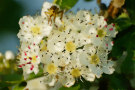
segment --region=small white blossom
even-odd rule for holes
[[[20,41],[29,42],[38,44],[42,39],[44,36],[48,36],[50,33],[52,29],[52,26],[49,25],[47,20],[44,18],[40,16],[37,16],[33,18],[34,17],[28,16],[23,16],[25,17],[21,18],[19,22],[21,30],[20,31],[18,34],[18,36],[20,39]]]
[[[11,60],[15,59],[14,53],[11,51],[6,51],[5,54],[5,59],[7,60]],[[1,55],[0,54],[0,56],[1,56]]]
[[[94,81],[95,77],[95,76],[91,71],[90,69],[86,67],[81,65],[79,62],[80,61],[74,60],[72,60],[69,65],[66,66],[64,72],[61,76],[60,81],[65,87],[69,87],[73,85],[74,85],[75,81],[75,80],[80,78],[81,80],[81,76],[88,81]],[[63,79],[64,78],[66,79]]]
[[[29,74],[33,72],[36,74],[37,74],[39,70],[38,71],[38,66],[40,63],[39,51],[39,47],[34,43],[30,44],[29,43],[25,43],[23,42],[21,46],[20,52],[21,50],[20,56],[19,67],[22,68],[23,68],[24,74]]]
[[[26,85],[25,90],[28,90],[26,89],[31,90],[48,90],[47,84],[46,86],[44,83],[42,83],[44,77],[42,77],[40,78],[35,79],[28,81],[27,82],[27,87]]]

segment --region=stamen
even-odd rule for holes
[[[28,47],[30,49],[31,49],[29,45]]]
[[[30,60],[32,60],[32,57],[29,57]]]
[[[112,24],[112,26],[115,26],[115,24]]]
[[[22,65],[17,66],[20,68],[22,68]]]
[[[108,29],[111,31],[114,29],[112,28]]]
[[[31,62],[27,62],[27,64],[31,64]]]
[[[28,53],[24,52],[25,56],[27,56],[27,54]]]
[[[24,58],[24,60],[27,60],[27,58]]]
[[[34,66],[33,64],[30,69],[31,70],[33,70]]]
[[[103,26],[107,28],[107,25]]]

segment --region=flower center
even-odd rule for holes
[[[41,27],[35,26],[31,28],[32,33],[34,36],[40,34],[40,28]]]
[[[47,51],[47,46],[48,45],[44,44],[41,49],[41,51]]]
[[[36,56],[33,56],[32,58],[32,62],[35,63],[36,61]]]
[[[91,61],[90,62],[91,64],[95,64],[95,65],[99,63],[100,60],[98,56],[96,54],[91,56]]]
[[[59,27],[59,31],[62,31],[60,32],[65,31],[65,29],[66,29],[64,25],[62,25]]]
[[[47,72],[50,74],[55,74],[57,69],[57,67],[52,63],[50,64],[49,64],[47,68]]]
[[[102,38],[103,37],[106,35],[106,31],[105,33],[102,29],[100,31],[99,29],[97,33],[98,37]]]
[[[76,50],[76,45],[72,42],[67,42],[66,45],[66,47],[65,47],[67,51],[72,52]]]
[[[79,77],[81,74],[78,68],[76,68],[72,70],[71,73],[73,77]]]

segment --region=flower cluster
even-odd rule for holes
[[[114,73],[113,62],[114,61],[108,60],[108,55],[112,48],[113,44],[112,38],[116,37],[117,32],[115,30],[114,24],[112,24],[108,25],[104,17],[102,16],[98,16],[97,14],[93,15],[88,11],[81,10],[76,13],[78,14],[70,13],[65,14],[59,13],[58,9],[59,10],[60,10],[58,6],[47,2],[46,1],[43,5],[42,11],[40,16],[34,16],[36,17],[28,16],[24,16],[24,17],[20,19],[19,24],[21,29],[20,30],[18,34],[21,44],[19,58],[20,59],[19,64],[19,68],[23,68],[24,76],[25,76],[33,72],[37,74],[39,70],[38,66],[39,66],[41,62],[43,65],[44,77],[44,81],[45,83],[53,86],[56,82],[60,82],[63,86],[69,87],[73,85],[74,84],[76,79],[80,79],[83,78],[88,81],[94,81],[95,77],[99,78],[101,77],[103,73],[110,74]]]

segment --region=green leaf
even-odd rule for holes
[[[126,13],[121,13],[117,18],[117,19],[124,18],[129,18],[128,14]]]
[[[127,79],[126,79],[124,75],[120,74],[116,74],[115,72],[115,74],[108,76],[108,80],[109,78],[108,82],[109,80],[108,90],[129,90],[128,84],[129,85],[130,84]]]
[[[133,58],[132,58],[135,63],[135,49],[133,52]]]
[[[80,85],[75,85],[77,86],[68,87],[70,88],[64,87],[62,87],[58,90],[79,90],[80,89]]]
[[[78,1],[79,0],[54,0],[54,3],[60,6],[60,8],[66,10],[67,11],[73,7]]]
[[[133,25],[133,23],[130,19],[128,15],[125,13],[123,13],[120,15],[119,16],[115,21],[116,25],[116,29],[119,31],[125,30],[126,29],[132,25]]]
[[[118,34],[114,40],[114,45],[112,50],[112,54],[111,52],[112,56],[118,57],[116,56],[121,56],[123,52],[123,51],[127,51],[130,47],[134,48],[132,47],[135,46],[134,44],[135,44],[134,40],[135,36],[134,34],[135,34],[134,30],[135,32],[135,26],[130,26],[129,28],[122,31],[118,33]]]
[[[135,8],[135,5],[134,7],[135,1],[135,0],[125,0],[125,5],[124,6],[127,10],[132,21],[135,21],[135,15],[134,17],[135,14],[135,10],[134,12]]]
[[[2,75],[1,76],[1,81],[8,81],[6,82],[15,81],[23,80],[23,79],[22,75],[20,75],[15,73],[13,74],[8,74],[4,75],[6,74]]]
[[[20,83],[22,80],[23,82],[23,76],[19,74],[15,73],[13,74],[1,74],[0,77],[0,86],[2,87],[11,86],[15,84]]]
[[[26,88],[27,83],[26,82],[22,82],[18,84],[16,84],[13,88],[13,90],[24,90],[25,86]]]
[[[124,31],[119,32],[115,40],[114,46],[111,54],[111,57],[113,57],[117,58],[118,61],[120,56],[121,57],[123,52],[126,51],[127,53],[127,57],[123,61],[120,68],[121,68],[121,72],[125,74],[126,75],[133,75],[134,72],[135,74],[135,61],[133,60],[134,54],[133,52],[135,48],[135,26],[134,25],[130,26],[128,29],[122,30]]]
[[[25,86],[21,86],[18,84],[14,86],[13,90],[24,90]]]

